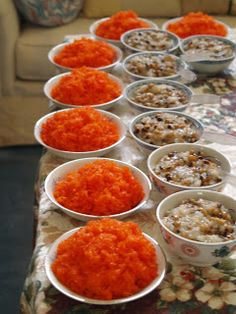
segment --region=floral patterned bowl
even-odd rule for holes
[[[196,152],[200,152],[204,154],[204,156],[208,156],[217,162],[218,162],[224,173],[230,173],[231,169],[231,165],[229,160],[223,154],[216,150],[210,147],[198,144],[192,143],[177,143],[173,144],[170,144],[159,148],[152,152],[149,156],[147,162],[148,169],[150,178],[158,190],[166,196],[180,191],[187,190],[193,190],[197,189],[202,190],[210,190],[221,191],[225,185],[227,180],[227,176],[223,176],[221,181],[215,184],[198,187],[181,185],[180,184],[176,184],[169,182],[156,174],[153,170],[161,158],[167,155],[172,152],[182,152],[192,150]]]
[[[230,255],[236,248],[236,237],[235,239],[222,242],[209,243],[196,241],[185,238],[173,232],[166,227],[162,220],[165,212],[178,206],[184,199],[195,198],[201,198],[222,203],[227,208],[232,210],[236,214],[236,201],[227,195],[218,192],[207,190],[204,191],[200,190],[193,190],[191,191],[182,191],[169,196],[162,201],[158,206],[156,212],[157,219],[160,225],[162,235],[169,249],[182,258],[184,262],[198,266],[206,266],[213,265],[218,262],[224,257]]]

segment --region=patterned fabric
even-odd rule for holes
[[[82,7],[83,0],[15,0],[16,7],[17,7],[26,20],[38,25],[51,27],[54,26],[66,24],[70,22],[76,18]]]

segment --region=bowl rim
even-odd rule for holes
[[[129,302],[140,298],[146,295],[152,291],[158,286],[160,285],[164,278],[166,274],[167,270],[167,260],[165,254],[163,250],[157,241],[147,234],[143,232],[142,233],[149,242],[154,246],[156,254],[156,259],[157,263],[159,262],[161,254],[161,257],[163,268],[160,274],[159,271],[154,280],[146,287],[140,291],[128,297],[110,300],[104,300],[88,298],[78,294],[74,292],[62,284],[56,277],[51,269],[51,261],[53,253],[57,250],[58,245],[64,240],[68,238],[76,232],[83,227],[78,227],[68,231],[64,233],[53,242],[50,246],[45,257],[44,264],[45,269],[47,277],[54,287],[67,296],[75,300],[90,304],[107,305],[116,304],[120,304],[125,302]],[[158,256],[157,254],[158,250]]]
[[[187,104],[181,105],[183,106],[172,107],[171,110],[172,111],[183,109],[191,102],[191,98],[193,94],[192,90],[186,85],[182,83],[175,81],[166,79],[152,78],[147,78],[141,80],[135,81],[127,85],[124,89],[123,95],[126,100],[131,103],[135,106],[141,109],[144,109],[154,111],[158,110],[161,111],[171,109],[169,108],[157,108],[145,106],[134,101],[129,98],[129,94],[132,89],[133,88],[137,86],[146,84],[154,82],[156,85],[160,84],[164,84],[173,86],[182,90],[186,92],[184,93],[189,96],[189,100]]]
[[[130,55],[125,58],[121,64],[124,71],[128,75],[137,79],[151,79],[168,80],[168,79],[171,80],[177,79],[180,75],[178,72],[183,69],[187,69],[187,64],[180,58],[170,53],[166,53],[147,51],[144,52],[138,52]],[[154,77],[143,76],[141,75],[135,74],[129,71],[126,66],[127,62],[131,61],[129,60],[131,59],[142,55],[147,55],[152,56],[150,55],[159,56],[170,56],[174,58],[179,64],[180,69],[178,71],[176,74],[168,76]]]
[[[126,162],[115,159],[103,157],[87,157],[78,159],[66,162],[53,169],[47,176],[45,180],[44,185],[45,191],[50,201],[62,210],[66,212],[70,212],[70,213],[85,219],[89,218],[92,219],[110,218],[119,219],[121,216],[121,220],[125,213],[126,214],[130,215],[135,212],[147,202],[152,188],[152,185],[148,177],[143,171],[136,167]],[[88,161],[82,165],[84,165],[92,162],[98,160],[107,160],[112,161],[117,164],[128,167],[134,175],[135,172],[140,174],[144,179],[146,183],[148,191],[144,195],[141,201],[134,207],[129,210],[116,214],[99,216],[86,214],[74,211],[65,207],[57,202],[57,200],[51,194],[48,190],[49,182],[52,181],[54,176],[57,171],[64,168],[66,165],[80,164],[81,162]]]
[[[147,165],[148,169],[152,175],[163,183],[173,188],[180,188],[189,191],[196,190],[202,190],[200,191],[208,190],[213,188],[217,188],[219,186],[223,184],[227,181],[226,177],[221,180],[220,182],[210,185],[198,187],[180,185],[178,184],[168,182],[163,179],[154,172],[150,164],[153,157],[154,156],[159,152],[165,149],[169,148],[173,148],[177,147],[181,147],[184,149],[179,151],[181,152],[187,150],[189,150],[184,148],[189,146],[189,149],[197,149],[204,152],[206,148],[209,151],[218,153],[224,160],[224,164],[226,164],[229,168],[229,174],[232,170],[232,166],[230,160],[223,154],[219,151],[211,147],[200,144],[190,143],[172,143],[174,144],[169,144],[161,147],[153,151],[148,157],[147,161]],[[213,153],[212,155],[215,157]]]
[[[126,135],[126,129],[125,125],[120,117],[110,112],[104,110],[100,110],[96,109],[98,111],[103,115],[104,115],[109,119],[111,118],[115,124],[119,125],[119,126],[121,130],[118,141],[117,141],[111,145],[101,149],[90,151],[72,151],[62,150],[52,147],[48,145],[42,140],[41,135],[42,124],[46,122],[49,118],[53,117],[55,114],[66,111],[70,111],[75,109],[77,108],[66,108],[68,109],[64,109],[57,111],[49,113],[40,118],[35,124],[34,129],[34,134],[35,138],[39,143],[40,144],[49,150],[51,150],[58,153],[61,153],[73,155],[76,157],[76,155],[80,154],[81,156],[85,155],[85,158],[88,153],[97,153],[102,152],[107,149],[111,149],[118,145],[125,139]]]
[[[176,22],[180,20],[187,15],[183,15],[183,16],[172,18],[167,20],[162,24],[161,29],[166,30],[167,30],[168,25],[171,23],[172,23]],[[226,38],[230,35],[231,31],[231,27],[229,26],[225,23],[217,19],[214,19],[215,21],[216,22],[223,25],[226,29],[227,30],[227,34],[225,37],[221,36],[224,38]],[[190,36],[186,37],[187,38]]]
[[[156,114],[157,113],[167,113],[184,117],[189,121],[191,121],[194,125],[199,131],[200,135],[198,140],[193,143],[197,143],[200,139],[204,130],[204,127],[202,123],[197,119],[187,114],[180,112],[168,110],[164,110],[160,111],[161,110],[156,110],[154,111],[148,111],[140,114],[134,117],[131,122],[129,126],[129,131],[133,138],[139,143],[143,145],[149,146],[151,148],[157,149],[164,146],[169,145],[169,144],[164,145],[160,146],[148,143],[144,141],[135,135],[134,130],[133,130],[136,123],[137,123],[143,118],[147,116],[151,116]]]
[[[198,193],[201,194],[211,194],[212,196],[217,195],[218,195],[225,199],[228,198],[228,200],[233,201],[236,205],[236,199],[235,201],[232,197],[220,192],[215,191],[211,190],[202,190],[197,188],[193,190],[189,190],[179,191],[164,198],[158,205],[156,209],[156,217],[158,222],[161,226],[163,228],[172,235],[183,241],[185,241],[202,246],[210,246],[226,245],[231,243],[236,242],[236,238],[231,240],[218,242],[201,242],[196,240],[192,240],[179,235],[170,230],[162,221],[162,219],[160,216],[160,210],[165,204],[167,202],[179,195],[183,195],[183,199],[187,199],[184,197],[191,193],[196,193],[196,197]],[[201,197],[204,198],[204,196]]]
[[[171,53],[177,49],[179,49],[178,48],[180,44],[180,40],[178,36],[173,33],[169,32],[169,31],[156,28],[139,28],[137,29],[133,29],[126,32],[122,34],[120,41],[125,47],[133,51],[138,52],[146,52],[147,50],[143,50],[133,47],[126,43],[126,37],[127,37],[131,34],[136,31],[140,32],[157,31],[162,33],[166,33],[168,36],[172,38],[174,42],[174,46],[171,48],[167,50],[148,50],[148,51],[152,52]]]
[[[212,35],[194,35],[183,39],[180,43],[179,47],[181,51],[181,52],[183,55],[186,51],[184,47],[186,43],[187,43],[193,39],[198,38],[207,38],[214,39],[218,40],[222,42],[226,42],[230,45],[231,45],[233,51],[232,56],[222,58],[214,60],[210,60],[208,59],[200,61],[192,61],[187,63],[201,63],[214,64],[218,64],[233,60],[236,56],[236,43],[235,43],[231,40],[228,38],[220,36]]]
[[[99,109],[107,105],[111,105],[115,102],[119,101],[123,98],[124,88],[124,84],[122,80],[116,76],[110,73],[107,73],[110,79],[118,83],[121,89],[121,94],[117,97],[110,101],[101,104],[87,105],[76,105],[63,103],[59,101],[52,97],[50,91],[49,93],[49,88],[52,89],[51,85],[56,85],[62,77],[72,74],[71,70],[70,72],[61,73],[52,77],[47,81],[45,83],[43,89],[43,91],[46,97],[51,101],[59,106],[68,107],[65,109],[74,108],[79,108],[92,107],[96,109]]]
[[[118,44],[121,43],[121,40],[113,39],[111,39],[103,37],[96,35],[95,31],[96,31],[97,26],[103,22],[111,18],[111,16],[107,16],[109,17],[104,17],[96,20],[89,26],[89,30],[92,35],[96,38],[100,40],[107,41],[114,44]],[[145,18],[139,17],[137,19],[145,22],[150,24],[151,27],[149,28],[153,28],[158,29],[158,25],[150,20]]]
[[[65,71],[71,71],[73,70],[77,68],[66,67],[55,62],[53,58],[57,53],[58,50],[63,48],[73,43],[76,39],[75,40],[62,43],[59,44],[53,47],[48,53],[48,59],[52,64],[61,69]],[[106,42],[116,53],[116,60],[112,63],[108,65],[99,67],[91,67],[94,69],[106,71],[104,70],[108,70],[114,67],[120,63],[123,56],[123,54],[122,50],[118,47],[112,44],[113,43]],[[94,36],[86,34],[85,33],[84,37],[82,33],[80,38],[76,40],[80,40],[82,38],[87,38],[96,41],[101,42],[101,40],[96,39]],[[104,39],[103,42],[105,42]]]

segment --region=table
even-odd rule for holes
[[[156,239],[165,250],[168,260],[168,273],[163,283],[158,288],[148,295],[136,301],[125,304],[113,306],[99,306],[80,303],[65,296],[58,291],[49,283],[44,270],[44,259],[50,244],[62,234],[71,229],[84,224],[64,214],[50,202],[45,193],[43,183],[48,173],[57,166],[66,161],[45,151],[40,161],[38,177],[35,187],[36,195],[36,202],[34,210],[36,223],[35,246],[28,273],[21,296],[21,312],[25,314],[31,313],[40,314],[122,314],[132,314],[173,313],[177,314],[188,313],[197,313],[212,314],[221,312],[231,314],[236,313],[236,252],[230,257],[223,251],[218,253],[223,257],[222,262],[211,267],[202,268],[183,264],[181,260],[169,253],[161,236],[155,215],[155,210],[158,203],[163,197],[155,188],[152,190],[150,199],[140,212],[126,219],[134,221],[139,224],[142,230]],[[209,105],[189,106],[185,112],[201,120],[208,130],[219,132],[226,131],[236,136],[236,94],[230,94],[221,100],[221,104]],[[231,71],[223,76],[207,78],[200,78],[189,86],[197,93],[214,93],[222,95],[236,90],[235,66]],[[147,172],[146,161],[148,152],[136,144],[129,134],[123,144],[105,157],[118,159],[128,162]],[[229,157],[233,165],[233,170],[236,174],[236,147],[211,143],[204,143],[219,150]],[[132,118],[137,113],[124,102],[111,111],[122,117],[126,125]],[[224,191],[228,195],[235,196],[236,188],[227,184]]]

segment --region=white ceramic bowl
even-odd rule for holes
[[[221,58],[218,60],[208,60],[191,62],[187,62],[191,67],[194,70],[200,73],[210,74],[214,74],[223,71],[228,68],[234,59],[236,55],[236,44],[232,41],[226,38],[218,36],[202,35],[195,35],[197,36],[192,36],[187,38],[182,41],[180,45],[180,49],[183,54],[186,52],[185,47],[187,43],[193,39],[198,38],[203,38],[216,39],[227,44],[228,44],[233,48],[233,52],[232,56],[225,58]]]
[[[86,106],[80,106],[69,104],[63,103],[57,100],[51,96],[51,94],[53,87],[57,85],[62,77],[63,77],[72,73],[70,72],[66,72],[68,73],[63,73],[55,76],[50,79],[45,83],[44,88],[44,93],[47,98],[55,105],[58,107],[63,108],[80,108],[80,107],[84,108]],[[121,89],[121,95],[114,99],[108,102],[100,104],[95,104],[90,107],[92,107],[97,109],[106,110],[119,103],[119,102],[123,97],[123,93],[124,85],[122,81],[122,80],[111,74],[108,74],[110,78],[111,79],[119,84]]]
[[[56,240],[51,246],[46,256],[45,263],[45,267],[47,276],[49,280],[53,285],[56,288],[65,295],[75,300],[86,303],[103,305],[107,305],[118,304],[132,301],[140,298],[144,296],[152,291],[161,283],[165,276],[166,270],[166,262],[165,257],[160,247],[156,241],[145,233],[142,234],[149,240],[155,248],[157,257],[158,269],[158,274],[156,278],[145,288],[139,292],[135,294],[128,297],[124,298],[109,300],[105,300],[93,299],[82,296],[77,294],[66,287],[57,279],[52,270],[51,266],[56,257],[57,249],[58,246],[61,242],[69,237],[80,228],[76,228],[69,231],[65,233]]]
[[[209,266],[219,262],[222,257],[226,256],[231,253],[232,250],[236,248],[236,239],[223,242],[211,243],[201,242],[188,239],[178,235],[167,228],[163,223],[163,217],[166,211],[170,210],[180,205],[183,200],[191,198],[201,198],[222,203],[225,207],[232,210],[236,217],[236,201],[232,198],[224,194],[218,192],[206,190],[194,190],[190,191],[184,191],[176,193],[167,197],[158,205],[156,213],[157,219],[160,226],[161,232],[164,239],[170,251],[176,254],[182,258],[184,262],[198,266]]]
[[[159,148],[151,153],[148,158],[147,163],[149,174],[152,181],[159,191],[166,195],[169,195],[179,191],[186,190],[213,190],[218,191],[222,190],[225,185],[227,180],[226,177],[223,177],[222,181],[218,183],[211,185],[206,186],[198,187],[185,186],[172,183],[166,181],[156,174],[153,169],[161,158],[165,156],[169,153],[174,151],[179,152],[193,150],[197,152],[201,152],[205,155],[211,157],[216,158],[219,162],[222,167],[223,171],[226,171],[226,173],[230,173],[231,169],[231,165],[229,160],[223,154],[216,150],[207,146],[191,143],[178,143],[174,144],[170,144]]]
[[[56,66],[58,70],[62,73],[70,71],[74,69],[75,68],[66,67],[59,64],[54,61],[54,57],[58,54],[59,54],[62,49],[67,46],[71,44],[71,42],[66,42],[68,43],[63,43],[56,46],[51,49],[48,54],[48,58],[51,63]],[[105,66],[95,68],[98,70],[106,71],[108,72],[112,70],[113,68],[119,64],[122,58],[123,54],[120,48],[109,43],[112,49],[114,49],[116,53],[116,58],[113,63],[110,64]],[[95,40],[94,38],[86,36],[87,35],[83,36],[81,34],[81,38],[87,38]]]
[[[127,40],[133,33],[138,32],[143,33],[147,33],[151,31],[154,31],[167,34],[168,37],[173,41],[173,45],[170,49],[164,50],[152,50],[152,52],[169,53],[176,53],[179,47],[180,41],[178,37],[172,33],[167,31],[161,30],[155,29],[157,28],[150,29],[142,28],[138,28],[140,29],[136,29],[125,32],[121,37],[121,41],[124,47],[127,48],[128,51],[132,53],[147,51],[143,49],[143,50],[136,48],[132,46],[127,43]]]
[[[124,96],[125,98],[128,102],[130,106],[142,112],[153,111],[159,110],[160,111],[164,110],[175,111],[182,111],[188,106],[191,101],[191,98],[193,94],[190,88],[183,84],[175,81],[163,79],[164,80],[157,78],[149,78],[151,79],[146,79],[140,80],[133,82],[125,87],[124,92]],[[156,85],[164,84],[175,87],[179,89],[184,92],[188,100],[188,102],[182,106],[178,106],[170,108],[157,108],[145,106],[136,102],[132,100],[132,96],[135,90],[141,86],[149,83],[153,83]]]
[[[53,112],[44,116],[37,121],[34,128],[34,135],[37,141],[43,146],[49,150],[53,154],[63,158],[70,159],[76,159],[90,157],[100,157],[110,152],[121,143],[125,139],[126,129],[126,128],[121,119],[117,116],[116,115],[106,111],[98,110],[102,114],[117,125],[119,134],[119,140],[113,144],[107,147],[97,150],[93,151],[81,152],[66,151],[57,149],[49,146],[45,144],[41,137],[41,133],[42,125],[46,122],[48,118],[50,118],[54,116],[55,113],[60,114],[60,112],[71,110],[75,110],[73,109],[64,109],[64,110]]]
[[[162,24],[162,28],[163,30],[167,30],[168,32],[168,28],[169,24],[174,23],[182,19],[183,17],[184,16],[180,17],[179,17],[167,20],[167,21]],[[227,33],[226,37],[228,37],[229,36],[231,31],[230,27],[226,24],[218,20],[214,20],[218,23],[223,25],[227,31]]]
[[[158,77],[152,77],[140,75],[136,74],[132,72],[127,69],[127,65],[130,61],[132,59],[138,56],[158,56],[169,55],[174,59],[175,59],[178,65],[179,71],[183,70],[187,68],[187,64],[178,57],[174,55],[170,54],[165,54],[157,52],[140,52],[138,53],[132,54],[125,58],[122,64],[122,67],[124,71],[128,76],[131,80],[150,79],[156,78],[157,79],[176,80],[180,78],[180,74],[177,72],[176,74],[168,76]]]
[[[160,147],[160,146],[148,143],[143,140],[137,136],[134,130],[135,125],[144,118],[150,116],[150,117],[155,115],[155,114],[160,112],[161,111],[157,110],[155,111],[145,112],[135,117],[131,122],[129,127],[129,131],[131,135],[138,144],[146,149],[153,150],[154,150]],[[186,114],[179,112],[175,112],[168,110],[162,110],[161,112],[166,113],[173,114],[182,117],[186,118],[189,122],[192,122],[198,133],[200,138],[203,132],[204,128],[200,121]]]
[[[123,46],[120,40],[109,39],[96,35],[96,30],[99,24],[106,21],[106,20],[110,19],[110,17],[107,17],[97,20],[90,25],[89,30],[90,32],[96,39],[105,41],[118,47],[122,48]],[[150,28],[158,28],[158,26],[154,23],[151,21],[147,19],[142,18],[138,18],[138,19],[143,21],[149,24],[150,24]]]
[[[110,159],[106,158],[105,160],[110,160],[114,162],[120,166],[124,166],[128,167],[135,177],[139,182],[143,188],[144,192],[144,196],[138,205],[131,209],[125,212],[120,213],[107,216],[101,216],[89,215],[76,212],[69,209],[65,207],[58,203],[54,196],[54,191],[56,183],[63,178],[70,172],[76,171],[83,166],[90,163],[94,162],[96,160],[103,159],[105,158],[84,158],[65,163],[54,169],[47,177],[45,181],[45,190],[47,195],[51,201],[65,213],[70,216],[79,220],[86,221],[94,219],[102,218],[107,217],[111,218],[122,219],[138,211],[146,202],[148,200],[151,189],[151,183],[147,176],[143,172],[137,168],[127,163],[118,160]]]

